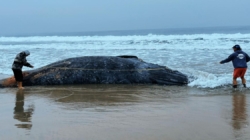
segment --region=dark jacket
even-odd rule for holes
[[[232,54],[226,59],[220,62],[221,64],[226,63],[232,61],[234,68],[247,68],[247,62],[249,62],[250,61],[250,57],[247,55],[249,54],[247,54],[241,50],[238,50],[236,51]]]
[[[27,54],[24,52],[20,52],[22,53],[17,54],[12,65],[12,69],[20,69],[21,70],[23,66],[32,67],[34,67],[29,63],[27,62],[26,58]]]

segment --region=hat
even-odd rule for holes
[[[231,48],[233,48],[237,50],[241,50],[241,49],[240,45],[235,45]]]
[[[25,50],[24,53],[26,56],[30,55],[30,52],[27,50]]]

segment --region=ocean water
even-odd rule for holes
[[[231,62],[223,65],[219,64],[220,61],[226,58],[232,53],[233,53],[232,46],[238,43],[246,53],[250,54],[250,28],[235,27],[233,28],[208,28],[192,29],[152,30],[127,31],[107,32],[79,33],[71,34],[73,33],[54,35],[56,34],[40,35],[18,36],[4,36],[0,37],[0,74],[5,75],[12,75],[11,66],[16,54],[24,50],[28,50],[32,53],[27,59],[31,64],[38,68],[53,62],[71,57],[86,56],[106,56],[129,55],[135,55],[147,62],[154,63],[178,70],[188,75],[190,82],[188,86],[196,88],[210,88],[231,87],[233,67]],[[250,72],[247,71],[246,76],[247,82],[250,83]],[[24,70],[29,70],[29,68],[24,68]]]
[[[231,48],[236,44],[241,45],[244,51],[250,54],[250,28],[237,28],[196,29],[182,30],[151,30],[81,33],[74,33],[20,36],[0,36],[0,78],[12,75],[11,66],[16,54],[24,50],[29,50],[32,54],[26,59],[37,68],[53,62],[71,57],[100,55],[104,56],[135,55],[147,62],[164,65],[182,72],[188,75],[190,82],[187,86],[132,85],[92,85],[40,86],[28,87],[21,91],[16,88],[0,88],[0,138],[4,140],[20,139],[27,140],[44,140],[69,139],[80,140],[84,139],[113,140],[130,140],[141,139],[145,140],[160,139],[183,140],[229,140],[233,139],[242,140],[250,139],[250,132],[249,122],[250,118],[249,89],[240,88],[233,91],[231,86],[233,67],[231,63],[222,65],[218,62],[226,58],[233,52]],[[247,82],[250,83],[250,71],[246,75]],[[24,66],[24,70],[30,70]]]

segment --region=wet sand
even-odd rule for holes
[[[69,140],[80,140],[84,139],[99,140],[160,140],[210,140],[214,139],[219,140],[243,140],[250,139],[249,115],[250,107],[250,97],[249,90],[242,90],[234,91],[229,88],[205,89],[200,89],[187,87],[147,85],[81,85],[77,86],[65,86],[27,87],[23,90],[18,90],[15,88],[8,88],[0,89],[0,110],[1,114],[0,119],[0,140],[45,140]]]

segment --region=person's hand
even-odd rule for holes
[[[222,64],[222,62],[219,62],[219,64]]]
[[[33,68],[35,67],[31,65],[30,67]]]

